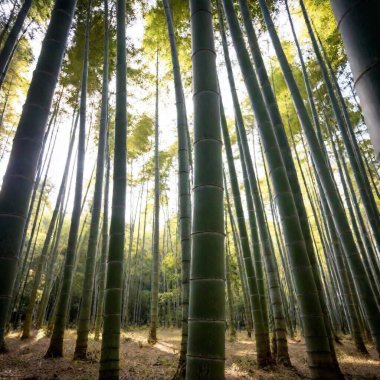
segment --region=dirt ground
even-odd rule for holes
[[[97,379],[98,363],[100,355],[100,343],[91,339],[89,346],[89,361],[72,361],[75,341],[75,331],[66,331],[64,344],[65,350],[64,358],[56,359],[43,359],[50,340],[41,331],[32,338],[25,341],[20,341],[18,333],[12,333],[7,338],[8,353],[0,355],[0,379],[45,380],[55,379],[66,380],[78,380]],[[152,347],[147,343],[148,329],[140,329],[123,333],[121,343],[121,378],[127,380],[160,379],[170,379],[175,373],[180,343],[180,329],[159,329],[158,334],[159,342]],[[293,368],[286,368],[277,366],[263,370],[257,368],[255,360],[255,345],[253,340],[247,338],[245,334],[239,333],[236,342],[226,342],[226,379],[230,380],[239,379],[308,379],[308,373],[305,354],[305,346],[302,340],[289,340],[289,347]],[[380,362],[373,347],[368,347],[371,357],[367,358],[356,354],[352,341],[343,338],[342,345],[337,347],[337,352],[342,371],[347,379],[380,379]]]

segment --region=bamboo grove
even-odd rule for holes
[[[93,342],[101,342],[95,370],[99,379],[121,379],[124,360],[121,351],[126,332],[144,331],[146,341],[151,347],[160,343],[162,329],[176,329],[181,339],[173,379],[225,379],[227,342],[234,342],[243,334],[255,344],[251,369],[292,367],[294,358],[289,344],[299,338],[305,345],[303,352],[311,379],[343,379],[346,375],[336,349],[351,340],[357,355],[369,358],[372,351],[380,354],[380,179],[379,152],[380,146],[379,5],[378,1],[328,0],[144,0],[6,0],[0,4],[0,165],[2,180],[0,199],[0,356],[11,354],[10,335],[28,344],[41,332],[49,341],[43,361],[67,355],[66,336],[75,332],[72,361],[89,361]]]

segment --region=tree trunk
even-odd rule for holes
[[[223,198],[222,149],[220,130],[220,99],[217,79],[211,1],[191,0],[190,5],[192,36],[192,42],[194,121],[194,150],[195,154],[194,175],[194,203],[192,231],[192,255],[190,280],[189,335],[187,355],[187,369],[186,378],[190,380],[208,377],[215,380],[224,379],[225,353],[224,341],[225,333],[225,302],[224,227]]]
[[[3,83],[6,75],[10,60],[12,56],[12,53],[17,43],[18,37],[22,29],[25,20],[32,4],[32,0],[25,0],[18,14],[14,24],[11,29],[9,34],[0,53],[0,90]]]
[[[244,308],[244,319],[245,325],[247,332],[248,337],[251,338],[253,328],[252,317],[252,313],[250,305],[250,300],[248,292],[247,278],[244,271],[244,264],[241,249],[241,242],[239,241],[233,216],[231,206],[227,189],[227,185],[225,180],[226,195],[227,205],[230,222],[233,236],[234,246],[237,258],[239,273],[239,277],[240,277],[243,296]]]
[[[261,254],[261,249],[265,246],[267,239],[259,240],[259,234],[257,218],[253,201],[260,207],[256,189],[256,179],[249,149],[242,115],[237,95],[227,43],[220,6],[218,7],[219,15],[219,22],[221,31],[225,61],[232,95],[236,118],[236,125],[239,149],[245,189],[251,236],[253,260],[253,264],[259,297],[258,304],[252,304],[253,308],[258,310],[261,315],[260,320],[261,326],[255,326],[255,333],[257,344],[257,358],[259,366],[265,366],[271,364],[272,358],[270,349],[269,326],[264,275]],[[224,128],[225,120],[224,111],[222,108],[222,131]],[[256,297],[251,300],[257,302]],[[254,316],[254,323],[257,318]],[[257,209],[257,213],[261,212]]]
[[[15,137],[9,162],[3,181],[0,197],[0,309],[0,347],[4,344],[4,329],[9,305],[17,269],[19,249],[27,212],[38,160],[47,120],[65,48],[68,35],[71,26],[76,0],[56,0],[52,13],[51,20],[42,47],[41,53],[36,66]]]
[[[104,49],[102,99],[98,145],[96,169],[95,186],[93,200],[91,220],[86,260],[85,270],[80,311],[77,332],[77,337],[74,355],[74,359],[85,359],[87,354],[88,336],[90,328],[90,321],[95,269],[95,263],[99,232],[100,211],[101,211],[103,185],[105,148],[108,119],[108,77],[109,73],[108,64],[108,1],[104,1]]]
[[[63,357],[63,340],[71,290],[74,272],[74,266],[77,249],[78,233],[80,221],[82,201],[83,183],[83,178],[85,158],[86,119],[87,91],[88,67],[89,36],[90,24],[91,4],[89,0],[87,12],[84,53],[81,89],[79,133],[78,144],[78,153],[74,203],[68,240],[68,244],[65,258],[62,282],[62,288],[58,297],[58,302],[53,331],[49,347],[45,356],[48,357]]]
[[[185,378],[186,374],[186,360],[188,329],[189,278],[191,249],[190,243],[191,223],[191,206],[190,183],[190,161],[191,151],[189,151],[190,142],[188,140],[188,127],[182,81],[177,49],[174,32],[174,27],[171,12],[169,0],[163,0],[165,14],[170,42],[175,91],[177,116],[178,156],[178,173],[179,211],[181,254],[181,272],[182,282],[181,295],[182,317],[181,344],[180,356],[177,371],[174,378],[179,380]]]
[[[375,341],[377,350],[380,351],[380,313],[364,270],[350,227],[347,216],[343,207],[332,176],[321,147],[314,130],[306,108],[286,57],[264,0],[258,0],[274,47],[286,82],[290,92],[302,127],[305,133],[313,160],[330,208],[338,232],[358,291],[363,302],[363,306]]]
[[[99,292],[96,315],[95,330],[95,340],[98,340],[99,338],[103,315],[104,303],[105,288],[106,278],[107,262],[108,250],[108,240],[109,242],[108,233],[108,221],[109,187],[110,166],[108,148],[108,138],[107,136],[106,151],[106,172],[105,183],[104,196],[103,215],[102,238],[102,243],[100,264],[99,275]]]
[[[233,302],[233,295],[231,283],[231,278],[230,273],[231,269],[230,264],[230,257],[231,253],[230,244],[227,221],[228,220],[227,216],[227,212],[225,212],[225,220],[226,224],[225,228],[227,241],[226,260],[225,259],[226,273],[226,290],[227,290],[226,294],[228,302],[228,315],[229,329],[230,341],[234,341],[236,338],[236,334],[234,314]],[[227,193],[227,188],[225,185],[225,187]],[[226,181],[223,182],[226,184]]]
[[[159,134],[158,105],[158,65],[159,59],[157,47],[156,74],[156,100],[155,123],[155,149],[154,153],[155,169],[155,178],[154,201],[154,219],[153,240],[152,263],[151,286],[151,297],[150,320],[150,326],[148,342],[154,345],[157,341],[158,313],[158,301],[160,264],[159,263],[160,259],[159,244],[159,236],[160,230],[159,225],[160,203],[160,184],[159,161]]]
[[[258,126],[271,177],[280,214],[289,257],[295,282],[308,351],[309,366],[315,377],[335,378],[336,374],[333,363],[333,359],[329,348],[328,331],[324,320],[320,296],[306,246],[297,210],[288,180],[287,174],[269,116],[253,69],[250,60],[239,25],[237,17],[231,0],[224,0],[225,11],[240,65],[250,98],[252,107],[258,122]]]
[[[119,379],[119,358],[122,293],[122,282],[124,259],[125,217],[126,189],[126,166],[127,114],[126,61],[126,49],[125,26],[126,6],[124,0],[117,0],[117,7],[116,11],[117,27],[116,102],[115,127],[114,166],[113,185],[112,213],[111,217],[109,251],[107,264],[107,268],[102,343],[99,375],[99,379]]]
[[[355,87],[359,96],[364,115],[376,153],[376,158],[380,161],[380,86],[378,85],[380,73],[380,47],[378,41],[378,16],[380,13],[380,3],[376,1],[336,0],[330,0],[333,9],[351,67],[352,72],[355,79]]]
[[[6,23],[0,33],[0,45],[1,47],[4,38],[13,20],[14,14],[17,9],[18,4],[16,3],[18,2],[14,2],[12,9]]]
[[[72,130],[65,167],[57,197],[56,203],[53,212],[46,235],[44,243],[37,266],[36,270],[35,270],[33,286],[31,291],[29,305],[26,314],[23,328],[22,339],[29,338],[32,325],[32,319],[37,293],[43,272],[44,265],[45,265],[51,241],[56,224],[57,219],[59,215],[59,211],[63,202],[71,160],[72,152],[73,149],[76,131],[76,124]]]
[[[341,133],[351,166],[366,214],[370,225],[378,248],[380,248],[380,219],[379,214],[362,160],[355,153],[353,143],[354,135],[351,140],[347,127],[345,119],[334,91],[332,83],[326,66],[313,31],[306,9],[302,0],[300,0],[301,8],[317,60],[322,73],[327,91],[337,124]]]

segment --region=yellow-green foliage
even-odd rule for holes
[[[158,48],[160,60],[165,62],[167,74],[171,77],[172,73],[172,67],[170,51],[170,47],[166,22],[162,4],[159,0],[156,7],[149,10],[144,17],[145,23],[145,29],[143,41],[143,51],[146,56],[151,59],[155,59],[156,53]],[[191,43],[190,32],[189,13],[188,2],[181,0],[171,0],[170,4],[172,12],[176,41],[183,80],[188,82],[191,74]]]
[[[337,69],[346,63],[347,59],[343,49],[343,47],[339,33],[329,0],[304,0],[308,12],[315,30],[318,34],[327,52],[327,54],[334,68]],[[301,43],[309,42],[309,38],[307,32],[302,16],[300,12],[300,8],[297,0],[292,2],[294,5],[293,9],[297,16],[296,18],[297,22],[301,22],[303,26],[301,38]]]

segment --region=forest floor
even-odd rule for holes
[[[100,355],[100,343],[91,339],[89,343],[89,361],[72,361],[76,335],[74,330],[68,330],[65,335],[64,347],[65,351],[64,357],[59,359],[43,359],[50,340],[41,331],[29,340],[19,340],[20,333],[12,333],[8,335],[6,342],[9,349],[8,353],[0,355],[0,379],[40,380],[44,379],[77,380],[97,379],[98,363]],[[127,380],[160,379],[170,379],[175,373],[180,344],[180,329],[159,329],[158,334],[158,343],[152,346],[147,343],[148,329],[136,329],[122,334],[121,347],[121,379]],[[289,349],[293,367],[287,368],[280,366],[275,366],[265,369],[258,369],[255,360],[255,345],[253,340],[247,338],[246,334],[238,333],[238,339],[233,342],[226,341],[226,379],[258,379],[262,380],[273,379],[307,379],[309,373],[306,362],[304,340],[289,340]],[[337,345],[337,354],[341,369],[347,379],[380,379],[380,362],[373,347],[369,347],[370,357],[366,358],[357,354],[351,340],[343,338],[342,345]]]

